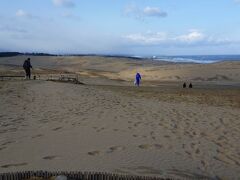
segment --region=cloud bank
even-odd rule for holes
[[[194,30],[189,30],[189,32],[185,34],[173,36],[171,36],[164,32],[151,32],[151,31],[144,33],[139,33],[131,34],[123,36],[123,38],[133,45],[148,46],[162,46],[160,45],[169,46],[200,46],[205,45],[203,46],[214,45],[223,45],[233,43],[235,42],[225,38],[226,39],[221,39],[213,37],[214,36],[207,35],[196,29],[192,29]]]

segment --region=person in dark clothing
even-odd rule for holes
[[[191,82],[189,85],[189,88],[193,88],[193,86]]]
[[[136,76],[135,81],[135,85],[140,86],[141,77],[140,73],[137,73]]]
[[[183,86],[183,88],[186,88],[186,83],[184,81]]]
[[[26,77],[27,79],[31,79],[31,70],[32,66],[30,60],[30,58],[28,58],[28,59],[24,61],[23,67],[26,73]]]

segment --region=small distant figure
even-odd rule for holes
[[[187,88],[185,87],[187,86],[185,82],[183,84],[183,88]]]
[[[31,79],[31,67],[33,70],[30,60],[30,58],[28,58],[28,59],[24,61],[23,67],[25,71],[26,75],[26,79]]]
[[[137,72],[135,79],[135,84],[136,86],[140,86],[141,77],[140,73]]]
[[[193,88],[193,86],[191,82],[189,85],[189,88]]]

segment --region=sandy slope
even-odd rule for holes
[[[97,77],[117,80],[121,80],[133,82],[134,75],[138,71],[142,74],[144,82],[145,81],[156,83],[166,81],[173,81],[177,82],[190,81],[199,83],[204,82],[240,85],[240,61],[232,62],[225,62],[210,64],[178,64],[167,62],[163,62],[140,60],[136,60],[125,58],[115,58],[93,57],[82,57],[31,57],[33,66],[35,67],[34,74],[36,74],[63,73],[70,72],[79,74],[86,77]],[[15,56],[17,57],[0,58],[0,74],[24,74],[22,67],[23,60],[28,57],[22,56]]]
[[[166,62],[155,62],[132,60],[125,58],[79,57],[32,57],[32,63],[34,67],[33,74],[40,75],[41,79],[36,81],[12,80],[0,81],[0,172],[5,172],[21,170],[77,170],[100,171],[146,175],[155,175],[194,179],[198,177],[214,178],[219,177],[229,179],[240,179],[240,145],[239,141],[240,135],[240,95],[240,62],[225,62],[207,65],[195,64],[177,64]],[[0,75],[24,75],[22,68],[22,63],[26,57],[18,56],[19,57],[0,58]],[[48,76],[58,76],[64,73],[79,74],[79,80],[87,84],[83,85],[45,81]],[[143,87],[137,88],[133,86],[133,80],[136,70],[143,75]],[[194,89],[181,89],[182,81],[193,82]]]
[[[168,86],[158,87],[135,88],[129,87],[77,85],[44,81],[1,81],[0,86],[0,98],[1,102],[0,111],[0,158],[0,172],[6,172],[20,170],[37,170],[41,169],[52,170],[79,170],[102,171],[133,174],[156,175],[184,178],[190,178],[205,177],[209,178],[218,177],[230,179],[239,179],[240,160],[239,145],[240,132],[239,89],[226,89],[218,90],[216,96],[213,95],[215,90],[196,89],[183,91],[177,87]],[[210,100],[205,102],[203,98]]]

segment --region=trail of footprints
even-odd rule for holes
[[[20,163],[11,163],[0,166],[0,167],[4,169],[11,168],[15,168],[23,166],[26,166],[30,164],[26,162],[22,162]],[[49,161],[54,160],[60,157],[58,156],[52,155],[54,156],[45,156],[41,158],[44,160],[45,160]]]
[[[93,151],[91,151],[87,152],[88,155],[93,156],[104,154],[114,153],[114,152],[118,151],[122,151],[126,150],[126,147],[124,146],[113,146],[111,147],[110,147],[104,151],[97,150]],[[141,144],[136,146],[134,146],[140,149],[146,150],[149,149],[155,149],[159,150],[163,148],[163,145],[159,144]]]
[[[112,153],[116,151],[120,151],[125,150],[125,146],[111,146],[113,147],[109,147],[106,151],[103,152],[98,150],[88,152],[87,154],[93,156],[99,155],[105,153],[105,154]]]

